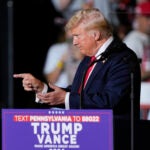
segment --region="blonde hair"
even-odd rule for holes
[[[83,9],[76,12],[69,20],[65,27],[66,31],[72,30],[74,28],[81,24],[83,24],[86,30],[90,30],[95,29],[100,31],[103,37],[107,37],[111,36],[113,31],[112,32],[112,28],[111,26],[108,22],[104,16],[100,11],[100,10],[96,8],[93,8],[89,9]]]

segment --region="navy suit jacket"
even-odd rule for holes
[[[127,116],[127,118],[131,116],[131,109],[135,110],[134,111],[134,115],[135,119],[139,119],[140,101],[140,88],[141,78],[140,69],[140,65],[135,53],[131,50],[123,43],[119,39],[114,39],[102,56],[103,60],[98,60],[96,65],[87,83],[85,88],[82,90],[82,94],[79,94],[78,91],[80,86],[83,81],[82,80],[85,71],[89,63],[90,59],[89,57],[85,57],[80,64],[77,70],[73,83],[69,88],[70,94],[69,101],[71,109],[112,109],[115,117],[123,118]],[[132,109],[132,101],[134,106]]]

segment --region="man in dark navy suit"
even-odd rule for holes
[[[141,82],[140,65],[135,53],[131,50],[123,43],[118,39],[113,36],[113,32],[111,27],[101,12],[97,9],[93,8],[93,9],[78,10],[73,17],[72,16],[66,25],[66,31],[71,33],[73,37],[73,43],[85,56],[80,64],[78,68],[72,85],[64,89],[61,88],[49,83],[49,90],[47,85],[35,77],[31,74],[27,73],[18,74],[14,74],[14,78],[22,78],[23,87],[27,91],[35,91],[36,95],[36,101],[46,104],[52,106],[50,107],[63,105],[65,109],[112,109],[113,111],[114,117],[117,121],[121,119],[125,120],[129,120],[127,126],[123,122],[123,126],[122,128],[118,122],[115,122],[115,128],[114,132],[115,136],[115,150],[118,149],[126,150],[131,148],[130,137],[130,121],[134,118],[135,119],[139,119],[140,101],[140,84]],[[122,147],[122,141],[124,142]]]
[[[138,60],[136,56],[133,51],[128,48],[127,46],[117,39],[114,38],[111,26],[109,24],[102,14],[98,9],[79,10],[68,22],[66,26],[66,30],[72,34],[73,38],[73,44],[79,48],[79,49],[85,56],[78,68],[72,85],[65,89],[62,89],[56,86],[49,83],[49,87],[54,90],[47,92],[47,88],[45,84],[34,77],[30,74],[15,74],[14,77],[19,78],[23,78],[23,83],[24,89],[30,91],[34,91],[37,93],[37,97],[42,103],[46,103],[52,106],[55,105],[64,104],[67,109],[81,109],[79,108],[88,109],[113,109],[114,115],[115,117],[119,117],[128,118],[131,113],[131,95],[134,95],[135,117],[139,118],[139,110],[140,84],[141,80],[140,75],[140,69]],[[84,81],[87,68],[92,67],[93,67],[86,81]],[[90,57],[95,56],[95,61],[90,65]],[[131,77],[133,73],[133,80]],[[134,87],[132,91],[132,86]]]
[[[17,78],[23,78],[23,85],[25,90],[30,91],[36,91],[36,99],[43,103],[46,103],[52,106],[57,105],[64,104],[66,109],[113,109],[114,116],[118,118],[130,118],[131,114],[131,102],[133,97],[134,104],[135,116],[137,119],[139,116],[140,90],[140,85],[141,81],[140,74],[140,66],[137,58],[134,52],[131,50],[123,43],[119,40],[113,37],[113,32],[111,27],[101,12],[97,9],[93,8],[94,9],[81,10],[75,13],[75,15],[70,19],[66,25],[66,31],[71,33],[73,37],[73,44],[78,47],[81,52],[85,57],[80,64],[77,71],[72,85],[65,89],[63,89],[49,83],[49,87],[52,89],[51,92],[47,92],[47,85],[36,78],[30,74],[22,73],[24,74],[15,74],[14,77]],[[87,78],[85,77],[87,72],[88,68],[92,68]],[[95,60],[91,63],[89,59],[94,56]]]

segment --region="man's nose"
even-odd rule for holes
[[[73,39],[73,45],[77,46],[76,45],[78,44],[77,40]]]

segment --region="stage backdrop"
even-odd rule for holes
[[[112,110],[60,110],[54,109],[56,110],[42,109],[2,109],[2,150],[113,150],[113,125]]]

